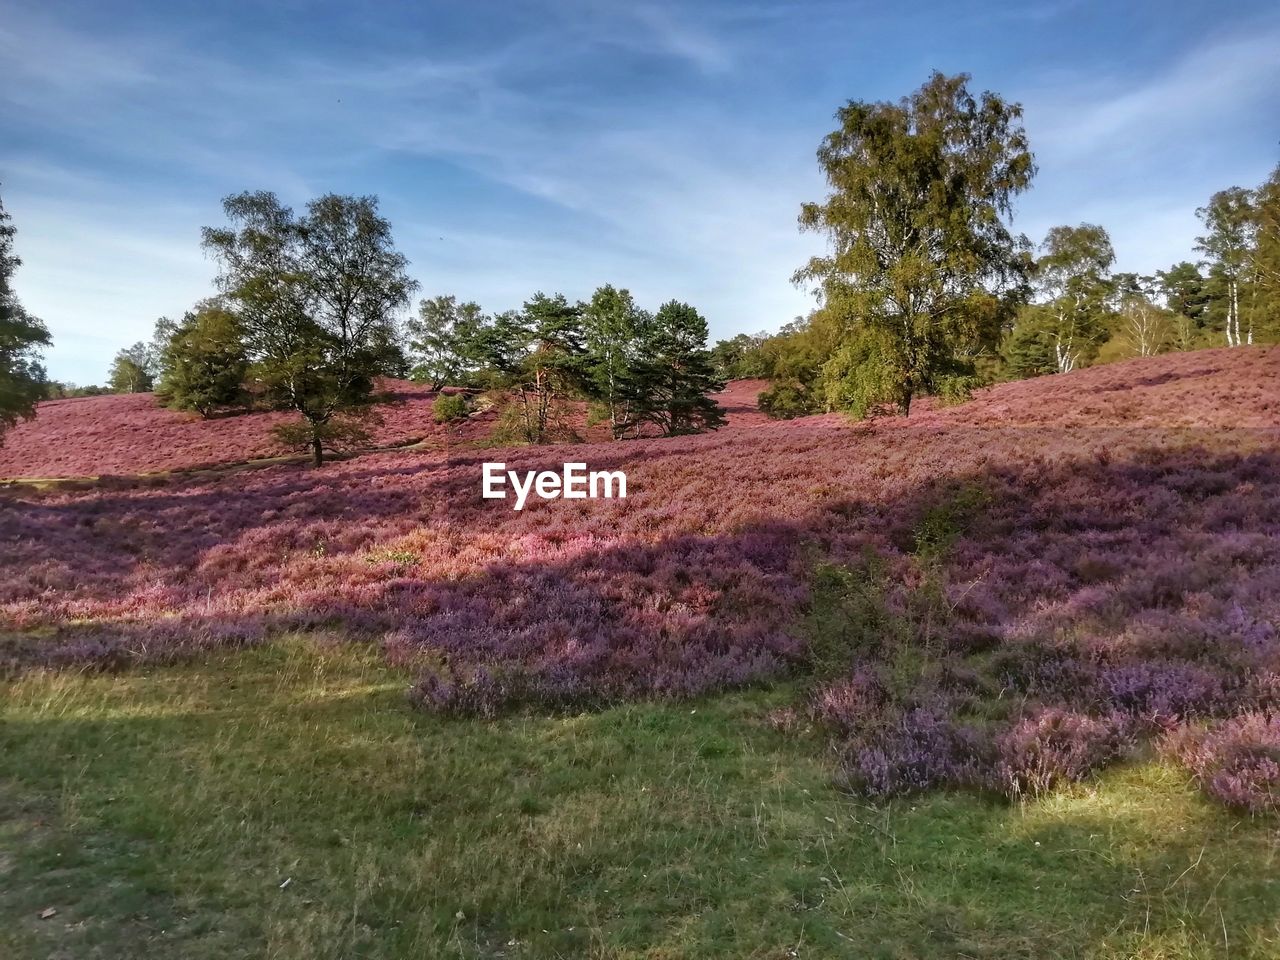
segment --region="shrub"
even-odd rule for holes
[[[812,391],[799,381],[783,380],[775,383],[758,395],[757,402],[760,410],[773,419],[791,419],[805,416],[818,412],[819,405]]]
[[[459,393],[454,394],[440,394],[434,401],[432,407],[434,420],[438,423],[447,423],[461,421],[469,415],[469,407],[467,395]]]
[[[1168,736],[1163,745],[1166,751],[1185,766],[1205,792],[1227,806],[1257,814],[1280,812],[1280,714],[1250,713],[1218,723],[1206,729],[1184,728]]]
[[[1038,795],[1061,783],[1079,781],[1121,755],[1128,742],[1127,726],[1117,718],[1095,718],[1051,706],[1021,720],[997,739],[997,761],[994,787],[1009,796]]]

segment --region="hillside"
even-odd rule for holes
[[[641,696],[691,695],[786,675],[809,662],[813,638],[799,618],[824,602],[844,610],[872,582],[875,609],[912,643],[928,643],[934,663],[909,690],[874,694],[890,709],[925,704],[943,727],[940,767],[925,774],[888,770],[871,787],[892,790],[897,773],[934,783],[968,776],[948,767],[975,692],[990,682],[1018,689],[1026,703],[1149,724],[1155,716],[1210,716],[1259,699],[1280,663],[1280,514],[1280,354],[1273,348],[1175,355],[992,388],[971,404],[861,426],[833,416],[678,439],[576,445],[572,458],[629,474],[627,500],[534,500],[521,512],[480,496],[480,461],[505,460],[511,468],[558,468],[569,450],[553,447],[455,453],[411,451],[348,460],[317,471],[290,465],[228,478],[190,478],[79,493],[11,494],[0,517],[0,610],[8,624],[12,665],[163,661],[217,645],[254,643],[282,629],[322,627],[374,638],[392,663],[429,663],[415,694],[422,706],[447,712],[492,713],[517,703],[590,704]],[[837,685],[824,711],[849,711],[861,696]],[[840,655],[879,677],[884,652]],[[923,587],[939,593],[938,609],[917,610]],[[903,757],[919,747],[915,733],[901,732]],[[1027,718],[1020,707],[998,719],[1012,728]],[[857,741],[856,723],[847,715],[833,722]],[[814,582],[814,558],[838,573]]]
[[[272,428],[291,419],[290,413],[258,412],[209,419],[159,406],[150,392],[47,401],[39,404],[36,419],[22,422],[6,434],[0,450],[0,479],[39,479],[135,475],[206,468],[293,454],[275,439]],[[373,447],[384,448],[415,444],[430,449],[487,440],[497,422],[493,412],[475,414],[464,423],[446,428],[434,421],[432,405],[437,395],[417,382],[391,380],[381,385],[392,401],[378,406],[370,428]],[[730,426],[757,425],[768,420],[755,407],[755,396],[768,384],[747,380],[732,382],[718,398],[727,410]],[[585,410],[577,411],[575,428],[584,439],[607,440],[607,426],[588,426]]]
[[[209,419],[161,407],[150,392],[46,401],[39,405],[36,419],[20,423],[6,435],[0,450],[0,479],[78,477],[137,474],[192,469],[297,453],[283,448],[272,434],[272,428],[291,419],[289,413],[259,412]],[[370,426],[375,446],[393,446],[416,442],[444,442],[444,429],[433,420],[432,405],[436,395],[421,385],[407,381],[387,381],[382,387],[394,400],[377,408],[378,421]]]
[[[278,952],[283,956],[670,957],[773,956],[958,956],[1099,956],[1218,956],[1275,956],[1274,813],[1280,801],[1280,347],[1174,355],[993,388],[968,404],[858,425],[836,416],[767,423],[751,407],[758,384],[734,384],[724,396],[735,426],[691,438],[500,450],[405,449],[331,463],[0,490],[0,841],[10,853],[0,906],[29,955],[216,957]],[[480,462],[553,469],[568,458],[628,473],[627,499],[531,500],[522,511],[480,496]]]

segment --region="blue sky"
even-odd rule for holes
[[[973,74],[973,85],[1021,102],[1041,173],[1019,203],[1015,227],[1037,240],[1054,223],[1100,222],[1111,231],[1121,269],[1149,271],[1192,256],[1195,210],[1216,188],[1259,183],[1280,158],[1280,9],[1273,1],[960,3],[602,2],[575,0],[382,3],[0,2],[0,193],[19,230],[17,289],[28,308],[48,323],[56,342],[46,359],[52,376],[81,383],[101,381],[114,350],[149,335],[156,316],[176,316],[210,291],[214,267],[199,248],[200,227],[220,222],[220,197],[246,189],[270,189],[295,206],[322,192],[376,193],[425,295],[451,292],[496,311],[513,307],[538,289],[582,297],[604,282],[627,286],[648,306],[673,297],[697,304],[717,337],[777,327],[811,306],[788,277],[821,243],[795,230],[799,204],[823,195],[813,153],[846,99],[894,99],[919,86],[933,69]]]

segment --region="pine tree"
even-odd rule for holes
[[[706,345],[708,333],[707,321],[690,305],[672,300],[660,307],[644,337],[639,356],[628,372],[621,391],[629,418],[622,427],[624,433],[629,430],[642,431],[645,424],[656,426],[665,435],[686,434],[719,427],[725,423],[724,411],[709,394],[722,389],[725,383],[715,372],[712,356]]]

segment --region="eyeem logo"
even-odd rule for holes
[[[515,494],[514,510],[518,511],[522,509],[531,491],[544,499],[564,498],[569,499],[626,497],[626,474],[621,471],[587,471],[586,463],[564,463],[562,474],[551,471],[527,471],[522,479],[517,470],[507,471],[505,463],[484,462],[482,478],[482,496],[486,499],[506,499],[505,485],[509,483]]]

